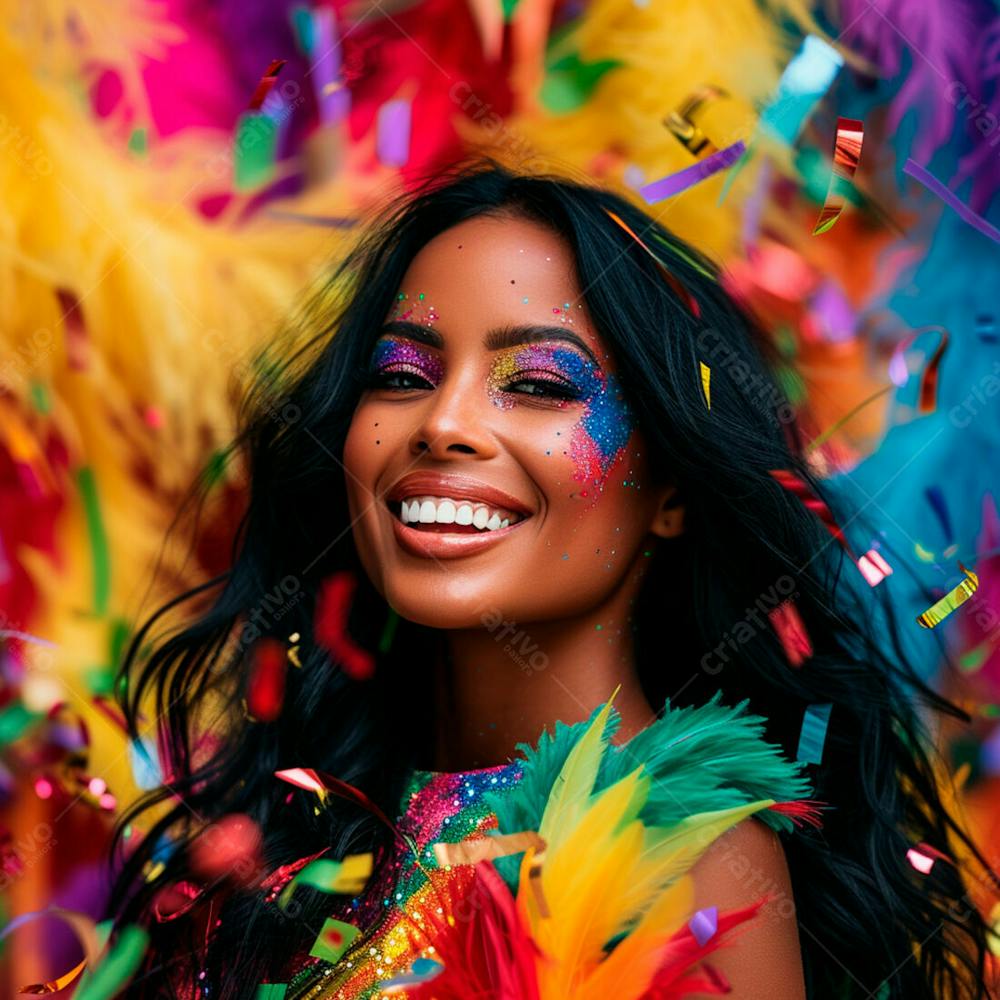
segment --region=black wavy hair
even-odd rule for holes
[[[391,835],[368,811],[337,797],[324,810],[273,777],[280,768],[315,767],[352,783],[390,814],[427,743],[435,713],[411,664],[432,662],[442,636],[403,619],[388,650],[378,643],[390,610],[362,572],[352,540],[340,456],[378,332],[411,260],[433,237],[462,221],[482,215],[520,216],[550,228],[571,247],[588,314],[613,354],[648,445],[654,475],[676,483],[686,504],[685,534],[658,547],[634,612],[635,648],[640,678],[650,703],[700,704],[717,691],[768,719],[768,736],[794,758],[806,705],[832,704],[823,764],[809,768],[816,800],[829,804],[822,829],[785,836],[809,997],[983,997],[988,931],[955,866],[943,860],[922,876],[907,861],[907,849],[921,841],[951,858],[958,849],[982,864],[983,884],[992,893],[994,875],[942,800],[922,710],[965,715],[933,691],[906,660],[884,591],[848,581],[858,573],[817,516],[771,474],[789,469],[846,524],[856,516],[830,497],[804,458],[803,432],[776,385],[770,341],[721,284],[716,266],[625,199],[600,188],[557,177],[520,175],[486,160],[446,171],[395,205],[370,226],[297,322],[310,334],[280,365],[269,367],[243,405],[233,451],[245,459],[249,494],[227,572],[172,600],[136,633],[124,658],[122,706],[137,733],[141,706],[155,705],[169,753],[167,785],[148,794],[123,817],[121,828],[141,817],[149,830],[138,845],[117,843],[120,871],[111,907],[118,926],[139,921],[150,931],[152,947],[125,997],[161,996],[183,985],[215,1000],[250,997],[261,980],[282,981],[290,957],[311,945],[331,899],[309,891],[293,919],[262,902],[263,893],[222,880],[209,884],[190,912],[162,923],[151,914],[157,893],[194,876],[187,847],[206,826],[231,813],[249,814],[261,827],[264,872],[330,847],[334,856],[372,849],[381,862]],[[349,632],[376,657],[376,683],[354,681],[313,638],[313,618],[321,582],[340,569],[356,574]],[[259,634],[285,641],[299,632],[301,669],[289,670],[283,712],[273,723],[251,722],[243,709],[249,655]],[[800,670],[791,668],[775,632],[750,611],[775,590],[793,594],[814,651]],[[608,213],[614,212],[662,258],[672,278]],[[699,362],[712,367],[711,410],[705,408]],[[160,627],[188,603],[197,605],[176,628]],[[198,734],[210,726],[218,745],[199,749]]]

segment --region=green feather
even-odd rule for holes
[[[732,707],[720,704],[719,692],[706,705],[673,709],[667,701],[663,715],[623,746],[606,746],[593,788],[594,795],[613,784],[642,764],[651,781],[649,797],[639,816],[647,826],[670,826],[696,814],[736,808],[765,798],[780,802],[808,797],[812,789],[802,773],[805,765],[787,759],[779,747],[763,740],[764,718],[745,713],[747,702]],[[539,830],[556,783],[574,749],[592,727],[603,706],[586,721],[572,725],[557,723],[552,734],[544,732],[536,747],[520,744],[522,777],[514,788],[485,796],[488,805],[495,811],[500,833]],[[494,861],[500,874],[512,889],[516,889],[521,855],[511,855]],[[794,828],[790,817],[764,809],[757,816],[776,830],[788,831]],[[621,721],[613,708],[607,713],[603,734],[605,741],[611,740]]]

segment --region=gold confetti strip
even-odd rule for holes
[[[979,586],[979,580],[977,575],[959,563],[959,567],[966,576],[964,580],[917,618],[917,623],[926,628],[934,628],[964,602],[969,599]]]
[[[506,835],[484,837],[457,843],[436,843],[433,847],[435,857],[440,867],[474,864],[484,861],[533,849],[540,851],[545,849],[545,842],[536,832],[528,831]]]
[[[728,93],[721,88],[711,85],[704,85],[689,95],[679,107],[664,118],[663,123],[672,134],[694,155],[704,154],[709,155],[718,149],[698,125],[697,118],[706,105],[720,98],[729,97]]]
[[[706,405],[709,410],[711,409],[710,382],[711,376],[711,370],[709,366],[703,362],[699,362],[700,366],[701,381]]]

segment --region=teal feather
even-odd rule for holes
[[[604,753],[593,792],[600,792],[642,764],[651,779],[650,795],[639,816],[647,826],[670,826],[690,815],[734,807],[765,798],[779,802],[807,798],[812,790],[802,772],[805,765],[788,760],[777,746],[763,740],[765,719],[745,713],[747,702],[734,706],[721,705],[719,692],[705,706],[672,708],[667,701],[663,715],[623,746],[610,745]],[[555,782],[569,754],[603,705],[585,722],[568,725],[558,722],[551,734],[545,730],[536,747],[521,743],[517,748],[522,756],[522,777],[516,786],[500,795],[487,794],[486,800],[497,816],[499,833],[537,830]],[[512,855],[494,861],[503,879],[516,891],[521,855]],[[766,809],[756,815],[777,831],[794,829],[790,817]],[[612,710],[604,734],[610,741],[621,722],[617,711]]]

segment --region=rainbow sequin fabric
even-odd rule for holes
[[[363,931],[335,965],[313,957],[290,978],[285,1000],[369,1000],[383,995],[381,984],[406,971],[420,955],[433,956],[433,949],[421,931],[428,923],[428,911],[438,906],[433,887],[424,873],[438,868],[432,845],[439,842],[455,843],[484,836],[498,825],[496,817],[483,800],[485,793],[500,793],[515,786],[522,775],[519,762],[480,770],[454,773],[415,772],[404,796],[405,808],[397,820],[400,831],[415,843],[419,860],[406,848],[398,844],[393,857],[362,895],[340,907],[330,915]],[[468,870],[452,869],[445,877],[460,880],[468,877]]]

